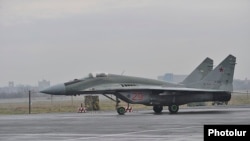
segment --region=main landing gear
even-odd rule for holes
[[[176,114],[178,112],[179,108],[179,106],[177,105],[171,105],[167,107],[169,108],[168,109],[170,113],[171,114]]]
[[[179,105],[172,104],[174,105],[170,105],[169,104],[168,109],[171,115],[172,114],[176,114],[177,113],[179,109]],[[164,107],[160,105],[156,105],[152,107],[154,108],[153,109],[156,114],[158,114],[162,113],[163,108]]]
[[[160,114],[162,112],[163,108],[163,106],[159,105],[155,105],[154,107],[153,105],[153,109],[156,114]]]

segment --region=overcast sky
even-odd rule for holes
[[[250,0],[0,0],[0,86],[7,86],[9,81],[14,81],[15,85],[21,84],[28,85],[37,85],[38,81],[43,79],[48,80],[53,84],[87,76],[89,72],[99,71],[120,74],[124,71],[126,75],[138,76],[157,79],[157,76],[168,72],[176,74],[188,74],[207,57],[213,58],[215,65],[219,64],[229,53],[237,57],[237,64],[235,70],[235,78],[240,79],[250,78]]]

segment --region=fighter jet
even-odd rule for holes
[[[112,94],[116,96],[118,100],[116,100],[117,104],[118,105],[119,100],[122,100],[128,103],[135,104],[141,104],[149,106],[153,106],[154,112],[158,114],[162,112],[164,106],[168,106],[168,109],[171,114],[177,113],[179,109],[179,106],[193,102],[220,101],[229,101],[231,98],[231,93],[233,89],[232,85],[236,61],[236,57],[232,55],[228,55],[216,68],[208,73],[202,80],[198,81],[193,81],[193,83],[181,84],[177,84],[171,83],[164,81],[138,77],[122,75],[103,73],[90,73],[87,77],[80,79],[76,79],[72,81],[55,85],[46,89],[40,92],[53,95],[68,95],[91,94],[102,94],[106,96],[108,94]],[[117,113],[121,115],[125,115],[126,109],[122,106],[117,106]]]

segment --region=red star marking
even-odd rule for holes
[[[221,72],[225,71],[224,70],[222,67],[218,70]]]

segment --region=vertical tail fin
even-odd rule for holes
[[[191,74],[186,77],[186,78],[180,83],[185,85],[197,82],[203,79],[213,68],[213,60],[207,57],[207,58],[203,60],[203,62],[192,71]]]
[[[233,89],[233,82],[234,72],[236,61],[236,57],[230,54],[212,71],[205,77],[204,78],[204,79],[197,83],[194,83],[187,86],[190,87],[201,88],[210,89],[216,89],[228,91],[232,91]]]

